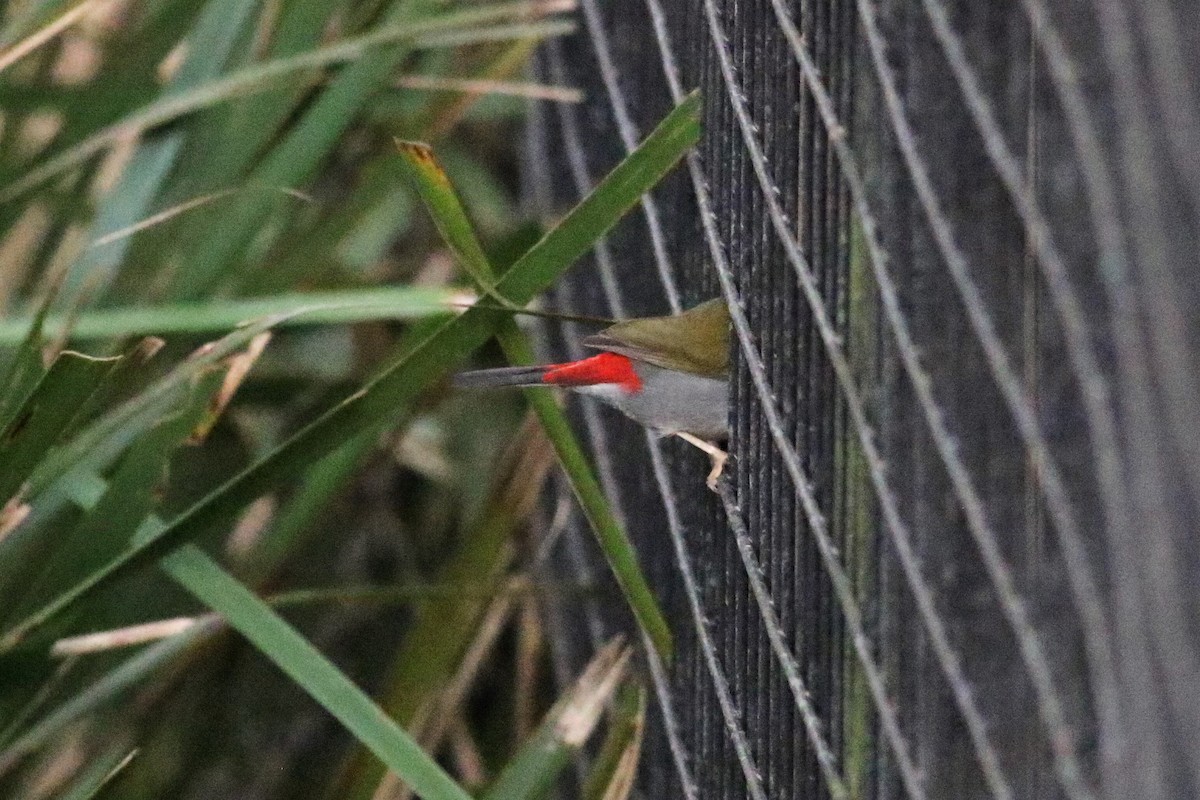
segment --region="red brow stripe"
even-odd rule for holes
[[[602,384],[616,384],[628,392],[639,392],[642,388],[642,382],[633,367],[632,361],[628,357],[613,353],[603,353],[579,361],[551,367],[547,370],[542,379],[544,383],[562,386],[586,386]]]

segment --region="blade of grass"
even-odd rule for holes
[[[394,47],[351,65],[331,83],[281,144],[271,151],[249,178],[252,183],[271,186],[291,186],[306,182],[341,134],[366,107],[368,100],[390,83],[391,74],[407,53],[403,47]],[[198,297],[218,284],[232,268],[271,211],[267,205],[244,202],[221,217],[224,236],[205,238],[195,252],[190,254],[187,268],[180,271],[178,280],[173,288],[173,297]],[[415,14],[408,3],[398,5],[388,21],[412,25]],[[508,35],[496,28],[492,32],[504,38]]]
[[[60,439],[65,442],[71,441],[83,429],[134,391],[132,387],[138,386],[137,382],[149,363],[166,343],[160,338],[147,335],[125,350],[116,366],[106,374],[103,382],[80,409],[73,423],[64,429]]]
[[[484,78],[471,78],[445,77],[434,75],[407,75],[396,79],[395,88],[415,91],[448,92],[481,95],[502,95],[574,104],[582,102],[584,98],[583,91],[576,88],[535,83]]]
[[[19,43],[23,39],[37,32],[37,28],[50,24],[56,15],[65,13],[74,0],[38,0],[13,9],[6,9],[7,15],[0,33],[0,49],[7,50]]]
[[[214,619],[202,621],[174,636],[146,647],[106,673],[96,681],[68,697],[62,704],[33,724],[0,752],[0,776],[6,772],[21,759],[39,749],[55,737],[63,733],[83,717],[114,704],[132,689],[144,683],[148,677],[173,660],[197,641],[210,635],[221,627],[221,623]]]
[[[178,176],[174,188],[176,199],[204,194],[226,187],[242,175],[279,133],[307,95],[308,81],[302,76],[295,76],[290,80],[281,80],[273,89],[225,106],[219,118],[215,119],[203,152],[196,155],[197,162],[204,165],[204,170],[190,170]],[[265,59],[274,60],[295,56],[319,46],[322,36],[329,28],[332,16],[340,12],[336,4],[317,2],[290,2],[281,6]]]
[[[28,499],[37,501],[36,514],[34,507],[28,504],[16,506],[29,511],[21,520],[27,522],[0,536],[0,594],[5,600],[0,606],[0,619],[11,618],[17,604],[10,594],[18,587],[29,587],[32,575],[36,574],[61,531],[63,520],[54,520],[54,512],[34,488],[32,477],[28,483]],[[94,418],[137,373],[162,342],[147,338],[125,354],[113,369],[109,370],[85,402],[78,406],[74,421],[60,429],[57,439],[67,442],[75,436],[76,427]],[[55,458],[57,454],[52,452],[43,461]],[[39,520],[49,520],[51,524],[39,524]]]
[[[146,130],[244,94],[282,77],[360,59],[379,47],[392,44],[405,44],[415,48],[453,47],[498,38],[541,38],[570,32],[561,21],[485,27],[488,23],[528,13],[536,9],[537,3],[517,2],[490,5],[485,7],[443,14],[432,20],[416,21],[400,26],[392,26],[305,53],[251,66],[184,91],[164,96],[52,157],[0,190],[0,204],[8,203],[49,180],[72,169],[121,138]]]
[[[628,681],[617,694],[607,736],[600,752],[595,759],[581,792],[581,800],[627,800],[634,785],[644,731],[647,697],[645,687]]]
[[[84,0],[74,7],[39,29],[0,53],[0,73],[85,17],[100,0]]]
[[[422,390],[488,339],[507,314],[476,307],[445,323],[422,342],[410,348],[358,392],[314,421],[267,455],[155,533],[93,572],[90,576],[19,623],[0,640],[0,650],[96,588],[169,553],[173,549],[230,518],[240,508],[262,494],[301,477],[310,466],[349,439],[366,431],[380,431],[409,408]],[[694,96],[674,110],[639,147],[618,165],[603,181],[550,232],[514,264],[497,285],[498,292],[518,303],[526,303],[548,286],[638,202],[699,138],[698,99]]]
[[[55,494],[54,485],[70,481],[69,475],[76,472],[99,471],[126,448],[131,441],[162,418],[163,414],[179,405],[188,392],[190,383],[209,370],[218,362],[243,348],[258,335],[288,321],[293,314],[279,314],[242,327],[216,341],[204,345],[169,373],[149,387],[83,430],[79,435],[46,458],[29,478],[31,497],[43,492],[49,495]]]
[[[480,99],[480,94],[447,95],[433,106],[430,112],[430,122],[424,135],[430,142],[439,139],[452,129]],[[536,40],[520,40],[509,45],[479,74],[479,78],[486,80],[510,77],[524,70],[538,44]]]
[[[525,395],[551,440],[566,474],[618,583],[639,623],[647,633],[664,661],[671,660],[672,642],[669,626],[639,566],[633,545],[617,521],[587,459],[562,410],[547,390],[527,389]],[[409,168],[409,174],[447,244],[483,292],[496,293],[490,289],[495,280],[495,271],[489,262],[448,177],[431,150],[421,143],[401,142],[398,146]],[[512,320],[507,320],[498,328],[497,337],[511,364],[520,365],[532,364],[532,352],[527,340]],[[499,303],[509,304],[507,298],[498,297]]]
[[[39,602],[70,585],[72,581],[122,550],[155,506],[158,490],[172,455],[207,415],[212,398],[221,387],[224,371],[214,371],[197,382],[183,407],[172,411],[157,425],[141,435],[128,450],[109,479],[103,494],[93,503],[86,503],[87,511],[77,524],[66,529],[42,529],[47,540],[40,549],[35,542],[25,544],[40,551],[39,564],[28,566],[21,578],[20,600],[0,615],[0,620],[37,608]],[[0,586],[0,591],[7,591],[8,587]]]
[[[209,607],[216,611],[337,719],[420,794],[429,800],[471,800],[469,796],[422,750],[413,739],[310,643],[249,590],[193,545],[186,545],[162,560],[162,566],[171,577]]]
[[[632,650],[619,638],[602,647],[573,686],[559,699],[530,739],[523,745],[483,796],[481,800],[539,800],[548,796],[562,771],[591,735],[613,693],[623,679]]]
[[[131,762],[138,752],[136,749],[129,749],[125,743],[119,743],[115,746],[112,746],[91,762],[64,792],[58,795],[59,800],[91,800],[99,795],[110,782]]]
[[[60,334],[70,321],[69,340],[109,339],[152,334],[208,334],[225,331],[250,321],[289,312],[277,327],[343,324],[384,320],[402,321],[452,313],[455,309],[452,304],[463,296],[461,291],[447,288],[403,286],[333,292],[281,294],[268,297],[108,309],[86,312],[70,320],[65,315],[50,315],[43,324],[48,335]],[[17,318],[0,321],[0,346],[18,341],[30,327],[30,320]]]
[[[271,576],[291,553],[295,551],[320,514],[325,510],[333,498],[349,483],[377,444],[376,437],[368,432],[349,439],[339,447],[318,461],[310,468],[302,485],[297,487],[296,492],[279,510],[275,517],[244,558],[240,559],[238,572],[251,586],[256,586]]]
[[[24,321],[23,333],[19,334],[19,342],[6,367],[3,380],[0,384],[0,425],[7,426],[20,403],[24,401],[44,371],[41,354],[44,337],[43,328],[60,283],[56,280],[40,301],[33,319]]]
[[[194,384],[224,359],[249,342],[278,318],[272,318],[256,325],[249,326],[203,348],[170,373],[125,403],[89,425],[68,441],[50,452],[36,467],[27,480],[28,496],[34,503],[31,515],[21,527],[0,539],[0,587],[12,586],[22,581],[46,534],[57,531],[56,515],[70,504],[79,505],[78,494],[82,487],[86,487],[140,436],[185,404]],[[121,380],[129,377],[133,364],[145,351],[139,345],[111,371],[79,413],[86,413],[103,397],[109,399]]]
[[[350,65],[334,78],[277,146],[272,148],[247,178],[250,183],[272,186],[295,186],[304,184],[342,133],[353,121],[367,101],[409,53],[406,46],[396,43]],[[216,218],[224,234],[220,237],[202,236],[195,250],[186,254],[186,269],[181,270],[171,289],[172,298],[189,298],[202,296],[231,270],[272,210],[269,206],[243,200]],[[420,22],[428,7],[422,3],[398,2],[393,4],[383,20],[384,26],[410,27]]]
[[[187,135],[187,130],[171,130],[142,142],[126,167],[118,184],[104,196],[94,218],[87,239],[92,242],[130,226],[147,216],[151,206],[176,162]],[[185,40],[186,58],[162,93],[164,97],[181,93],[214,80],[220,75],[235,44],[242,38],[244,27],[254,23],[253,11],[260,4],[251,0],[209,0]],[[92,291],[108,284],[112,275],[123,260],[131,242],[130,238],[122,238],[102,245],[87,248],[69,269],[64,286],[64,295],[69,305],[85,289]]]
[[[58,442],[60,434],[95,390],[105,374],[114,368],[120,358],[97,358],[66,350],[55,361],[37,384],[0,435],[0,498],[6,500],[14,494],[48,450]]]
[[[389,671],[382,702],[388,713],[419,735],[428,732],[431,709],[445,697],[445,689],[462,663],[473,637],[477,635],[486,610],[503,587],[503,578],[513,559],[512,535],[536,501],[552,463],[551,446],[531,419],[527,418],[516,437],[503,471],[476,524],[467,530],[459,547],[438,574],[439,584],[473,584],[481,590],[473,595],[430,597],[414,607],[414,618]],[[377,763],[358,754],[346,768],[334,796],[351,800],[377,796],[376,788],[384,776]]]

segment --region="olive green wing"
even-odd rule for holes
[[[664,368],[712,377],[725,377],[728,371],[729,332],[730,318],[723,300],[714,298],[679,315],[636,319],[620,322],[582,341],[585,346],[617,353]]]

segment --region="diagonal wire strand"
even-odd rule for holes
[[[720,664],[700,599],[700,592],[687,554],[673,490],[663,460],[659,443],[648,430],[646,436],[654,472],[666,514],[671,537],[703,658],[717,696],[723,720],[746,781],[747,790],[753,800],[767,800],[760,773],[751,753],[729,682]],[[582,196],[591,186],[574,110],[559,109],[560,120],[563,126],[568,164],[578,193]],[[603,288],[611,311],[617,317],[624,317],[624,308],[606,240],[600,240],[594,250]],[[551,73],[556,76],[562,73],[561,53],[557,45],[548,48]],[[681,774],[681,781],[686,785],[694,783],[690,774]],[[676,754],[677,767],[687,761]]]
[[[829,744],[822,731],[822,724],[811,702],[809,692],[800,674],[799,665],[786,646],[782,628],[773,607],[773,602],[762,581],[761,571],[745,563],[769,641],[783,672],[801,716],[810,743],[813,747],[820,768],[832,795],[836,798],[845,797],[847,791]],[[601,66],[601,75],[621,138],[628,153],[637,145],[638,133],[629,115],[628,104],[621,91],[617,74],[594,0],[583,0],[586,27]],[[673,311],[677,313],[681,310],[670,264],[660,260],[666,253],[656,248],[654,252],[659,274]],[[657,215],[647,213],[646,220],[653,241],[662,241]],[[619,317],[625,316],[618,291],[614,291],[610,296],[614,313]],[[749,542],[739,540],[739,547],[744,559],[754,557],[742,547]],[[607,281],[606,285],[616,286],[616,281]]]
[[[1123,400],[1129,417],[1140,426],[1154,403],[1139,301],[1130,283],[1133,260],[1118,204],[1117,184],[1099,135],[1100,128],[1080,83],[1079,71],[1056,27],[1051,22],[1043,0],[1020,0],[1047,69],[1078,163],[1099,255],[1098,272],[1108,293],[1117,364],[1124,379]],[[1150,781],[1165,788],[1161,733],[1153,701],[1154,689],[1139,677],[1152,673],[1148,629],[1163,622],[1142,609],[1144,589],[1127,580],[1117,579],[1113,589],[1118,629],[1117,644],[1121,668],[1132,677],[1121,688],[1121,723],[1100,741],[1105,782],[1113,797],[1129,797],[1145,790]],[[1133,566],[1140,562],[1144,530],[1164,531],[1169,529],[1168,513],[1156,496],[1155,485],[1144,491],[1124,490],[1124,480],[1118,471],[1118,493],[1107,490],[1102,495],[1111,563]],[[1136,528],[1128,499],[1145,493],[1150,499],[1139,504]],[[1131,769],[1133,741],[1137,742],[1138,769]]]
[[[754,552],[754,547],[727,478],[722,478],[718,486],[723,506],[756,602],[762,614],[765,628],[772,648],[784,672],[785,678],[795,697],[829,792],[832,797],[839,800],[849,797],[849,792],[837,769],[836,760],[820,729],[820,722],[809,698],[809,693],[800,674],[799,666],[789,650],[783,636],[783,628],[775,611],[773,600],[766,585],[762,566]]]
[[[689,171],[710,253],[734,322],[734,327],[757,393],[769,431],[797,492],[835,591],[851,635],[851,641],[861,666],[881,723],[884,737],[896,761],[896,766],[908,796],[917,800],[927,797],[921,778],[901,731],[895,705],[888,697],[882,674],[870,655],[870,646],[848,577],[842,567],[796,453],[786,438],[761,359],[752,343],[752,337],[738,298],[713,211],[699,155],[693,151],[687,157]],[[667,31],[664,12],[658,0],[646,0],[672,98],[677,102],[683,97],[683,87]]]
[[[994,112],[968,62],[961,39],[951,29],[945,8],[938,0],[921,0],[990,157],[1015,204],[1044,269],[1066,333],[1068,351],[1081,384],[1091,432],[1092,449],[1103,494],[1111,498],[1109,506],[1114,515],[1109,524],[1128,524],[1127,496],[1119,462],[1120,445],[1108,387],[1101,375],[1094,349],[1089,342],[1082,310],[1066,277],[1066,269],[1043,214],[1034,198],[1021,190],[1021,168],[1004,138]],[[1120,736],[1118,726],[1119,711],[1115,669],[1110,648],[1094,646],[1110,640],[1106,626],[1084,614],[1084,625],[1095,629],[1089,649],[1089,661],[1096,685],[1094,690],[1103,746]],[[1067,523],[1060,511],[1055,517],[1055,524],[1061,531]],[[1088,591],[1098,595],[1093,585]]]
[[[671,755],[685,800],[699,800],[699,793],[689,765],[689,756],[679,733],[679,724],[669,684],[656,648],[648,646],[646,634],[642,631],[644,650],[650,670],[652,683]],[[617,520],[622,527],[628,527],[618,485],[614,477],[613,462],[605,433],[593,404],[585,403],[583,409],[586,430],[601,482]],[[532,127],[540,137],[530,143],[530,163],[543,164],[542,154],[549,152],[545,138],[545,123],[538,106]],[[550,178],[548,173],[542,173],[540,182],[539,210],[545,215],[553,205],[548,190]],[[598,628],[598,616],[593,604],[589,603],[586,608],[593,647],[599,647]],[[575,552],[573,560],[576,573],[590,574],[586,561]],[[569,326],[567,340],[573,344],[579,340],[574,323],[563,323]],[[559,293],[569,292],[569,284],[562,283]],[[566,298],[565,306],[570,310],[575,305]]]
[[[865,203],[865,188],[857,163],[806,47],[777,0],[773,0],[776,16],[789,40],[836,149],[860,217],[864,220],[869,253],[889,321],[898,342],[903,365],[918,394],[918,398],[960,499],[977,508],[978,514],[966,509],[976,539],[991,540],[980,544],[990,571],[1013,589],[1000,598],[1023,646],[1032,677],[1042,685],[1041,698],[1051,697],[1050,705],[1041,704],[1051,741],[1060,742],[1069,734],[1048,666],[1037,642],[1011,581],[1011,571],[999,556],[995,535],[986,524],[982,506],[933,400],[928,375],[921,368],[896,295],[895,286],[884,269],[886,257],[878,243],[877,226]],[[1084,624],[1098,686],[1108,709],[1115,707],[1115,682],[1102,601],[1084,551],[1078,523],[1055,462],[1049,460],[1048,448],[999,342],[993,340],[992,354],[1002,358],[989,360],[999,383],[1008,387],[1007,398],[1028,446],[1046,468],[1039,473],[1043,478],[1043,488],[1064,545],[1068,574]],[[1081,772],[1075,755],[1058,756],[1060,775],[1079,789]],[[976,311],[976,320],[986,323],[985,330],[992,330],[982,301],[969,277],[967,304]],[[872,16],[864,20],[869,42],[878,29]],[[886,90],[894,87],[894,77],[889,73],[880,76]],[[896,126],[908,126],[902,115]],[[1076,320],[1082,318],[1076,303]]]
[[[668,679],[662,662],[657,650],[652,644],[647,634],[642,631],[643,651],[646,655],[652,681],[664,723],[668,741],[668,745],[685,800],[699,800],[700,795],[688,762],[688,755],[679,734],[679,723],[675,712]]]
[[[622,143],[627,153],[633,151],[638,143],[638,133],[619,87],[616,68],[596,0],[582,0],[581,7],[584,14],[586,32],[592,43],[599,67],[600,74],[609,99],[608,105],[613,114]],[[682,310],[679,290],[673,278],[672,266],[660,220],[657,203],[650,193],[641,199],[641,206],[650,237],[654,261],[671,310],[677,314]]]
[[[1134,288],[1142,294],[1150,346],[1133,359],[1138,369],[1153,371],[1135,375],[1132,389],[1149,403],[1131,406],[1129,448],[1139,509],[1156,515],[1157,524],[1149,541],[1140,545],[1140,594],[1120,580],[1118,587],[1128,635],[1135,641],[1150,635],[1152,668],[1163,677],[1163,690],[1176,712],[1172,721],[1185,740],[1197,736],[1200,707],[1194,688],[1200,680],[1200,655],[1189,633],[1191,625],[1186,604],[1179,600],[1188,596],[1188,580],[1181,572],[1185,561],[1172,536],[1191,538],[1191,526],[1169,514],[1178,476],[1172,475],[1161,449],[1174,450],[1190,485],[1189,497],[1200,497],[1200,412],[1195,401],[1200,385],[1186,337],[1194,314],[1180,304],[1188,297],[1172,275],[1171,238],[1165,226],[1173,217],[1160,178],[1162,171],[1156,161],[1156,122],[1152,121],[1139,76],[1139,57],[1127,4],[1113,0],[1093,4],[1099,22],[1101,46],[1112,78],[1118,160],[1129,197],[1130,232],[1138,267]],[[1164,743],[1161,721],[1156,720],[1153,701],[1130,703],[1130,713],[1138,716],[1135,727],[1157,738],[1159,751]],[[1188,749],[1187,766],[1194,779],[1200,775],[1200,756]],[[1159,752],[1155,766],[1162,782],[1168,773]],[[1138,545],[1131,531],[1121,543],[1131,551]],[[1154,399],[1152,386],[1157,383],[1163,395],[1161,404]],[[1162,409],[1165,424],[1154,418]]]
[[[707,620],[700,602],[700,591],[692,564],[683,539],[682,525],[678,517],[677,502],[658,442],[647,432],[652,465],[668,520],[668,528],[675,551],[677,564],[681,574],[701,651],[712,680],[726,728],[746,781],[746,786],[752,800],[767,800],[760,772],[754,761],[745,733],[740,724],[741,715],[732,696],[730,685],[721,668]]]
[[[899,503],[886,478],[885,462],[875,442],[875,433],[870,425],[860,391],[856,385],[839,336],[828,314],[812,271],[797,242],[780,205],[778,189],[772,181],[751,119],[735,77],[723,30],[715,14],[710,14],[712,37],[729,97],[777,236],[798,276],[816,327],[845,398],[890,535],[930,639],[934,653],[950,688],[970,736],[983,774],[993,795],[998,798],[1014,798],[1013,791],[1002,770],[998,753],[988,735],[986,722],[974,698],[957,653],[951,644],[946,625],[937,609],[935,599],[921,571],[910,533],[899,512]],[[916,352],[910,341],[901,335],[899,345],[910,353]],[[927,375],[921,373],[917,380],[929,381]],[[945,433],[938,428],[934,435]]]
[[[1179,38],[1180,26],[1169,4],[1159,0],[1142,0],[1128,5],[1141,19],[1142,42],[1140,52],[1145,54],[1152,79],[1148,81],[1150,90],[1157,101],[1157,110],[1166,123],[1160,127],[1165,133],[1173,166],[1184,178],[1184,190],[1189,193],[1193,207],[1200,208],[1200,105],[1194,92],[1194,81],[1184,56],[1184,46]],[[1137,31],[1140,27],[1133,25],[1130,30]]]
[[[966,309],[971,326],[984,352],[986,361],[1016,423],[1026,448],[1044,449],[1045,443],[1020,383],[1013,370],[949,224],[917,147],[915,134],[905,114],[893,70],[887,65],[886,46],[870,0],[858,0],[859,15],[884,96],[886,109],[912,182],[940,251]],[[994,539],[977,535],[988,528],[984,509],[978,498],[960,493],[959,498],[998,591],[1004,612],[1018,634],[1018,645],[1027,667],[1044,723],[1051,733],[1052,753],[1061,784],[1071,798],[1091,798],[1095,794],[1087,784],[1042,645],[1036,636],[1021,633],[1033,631],[1026,612],[1008,572],[996,568],[1003,562]],[[1073,590],[1078,584],[1078,574],[1072,580]],[[1064,549],[1070,568],[1071,553]]]
[[[1132,321],[1128,283],[1113,292],[1120,359],[1139,400],[1133,403],[1133,445],[1141,447],[1147,472],[1138,492],[1143,507],[1162,521],[1167,502],[1162,464],[1153,441],[1158,437],[1146,418],[1152,403],[1145,358],[1158,359],[1160,379],[1167,394],[1166,419],[1175,430],[1173,441],[1185,455],[1185,467],[1195,495],[1200,486],[1200,411],[1193,402],[1198,382],[1189,360],[1176,357],[1186,351],[1184,313],[1179,304],[1180,292],[1164,259],[1169,251],[1152,154],[1152,137],[1137,79],[1130,16],[1121,2],[1096,3],[1107,60],[1115,73],[1118,126],[1129,187],[1135,196],[1131,206],[1145,279],[1141,282],[1156,319],[1148,326],[1156,347],[1145,349]],[[1121,648],[1132,674],[1146,674],[1134,664],[1146,660],[1143,625],[1158,639],[1158,649],[1170,654],[1159,664],[1168,690],[1194,738],[1200,705],[1193,690],[1200,677],[1200,658],[1188,636],[1184,607],[1176,601],[1185,590],[1166,524],[1152,527],[1157,533],[1139,555],[1132,541],[1136,537],[1120,500],[1125,498],[1116,461],[1119,452],[1114,425],[1105,414],[1096,414],[1096,381],[1088,382],[1086,365],[1081,371],[1078,346],[1069,348],[1083,383],[1107,508],[1116,512],[1108,527],[1116,561],[1136,571],[1143,560],[1149,562],[1139,577],[1153,609],[1147,609],[1126,581],[1117,581],[1118,605],[1124,627],[1136,640]],[[1039,226],[1005,167],[997,125],[987,126],[986,103],[971,74],[960,44],[938,3],[923,1],[992,159],[1010,191],[1028,230]],[[1037,39],[1047,53],[1056,90],[1075,86],[1073,76],[1065,77],[1061,43],[1038,3],[1023,0]],[[1096,691],[1106,763],[1113,761],[1118,733],[1116,691]],[[1064,294],[1054,292],[1054,254],[1045,249],[1051,240],[1047,232],[1032,235],[1044,267],[1070,340],[1072,324],[1060,301]],[[1073,96],[1074,108],[1064,104],[1074,140],[1080,141],[1079,121],[1089,119],[1085,103]],[[1153,703],[1133,703],[1124,712],[1138,714],[1153,728]],[[1094,671],[1106,667],[1089,647],[1094,679],[1107,677]],[[1111,239],[1101,245],[1108,250],[1105,274],[1113,267]],[[1103,175],[1107,171],[1100,157],[1087,164]],[[1090,177],[1089,192],[1095,192],[1096,177]],[[1200,759],[1192,757],[1193,771],[1200,767]],[[1116,208],[1112,194],[1103,200]],[[1081,138],[1095,140],[1090,130]]]
[[[667,517],[671,537],[702,654],[716,694],[725,726],[746,781],[747,789],[754,800],[767,800],[759,769],[754,761],[729,682],[720,664],[700,598],[700,593],[683,539],[682,525],[678,517],[676,502],[657,439],[647,430],[646,437],[654,473]],[[568,163],[577,192],[582,196],[592,184],[588,171],[574,109],[559,108],[559,114],[564,132],[564,141]],[[606,240],[601,240],[594,249],[602,285],[610,311],[617,319],[625,316],[624,306]],[[556,80],[563,72],[561,52],[557,46],[548,47],[551,74]]]
[[[792,482],[832,584],[850,635],[851,640],[876,706],[885,737],[893,753],[908,795],[916,800],[927,797],[920,778],[920,773],[904,740],[894,702],[888,698],[886,686],[881,671],[872,658],[870,641],[866,634],[863,614],[853,595],[852,583],[840,563],[838,551],[829,534],[825,518],[818,505],[812,488],[795,449],[787,439],[773,391],[767,380],[765,365],[753,341],[753,334],[744,313],[728,261],[725,257],[705,190],[701,212],[709,221],[705,227],[722,291],[728,305],[741,352],[752,379],[768,430]],[[703,174],[697,158],[693,160],[698,178]]]

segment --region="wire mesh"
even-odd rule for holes
[[[699,86],[705,98],[704,138],[696,153],[573,274],[554,299],[562,308],[622,317],[675,311],[721,293],[734,320],[730,471],[717,497],[703,488],[703,459],[674,440],[659,440],[604,408],[576,407],[603,480],[672,619],[679,652],[673,665],[648,664],[657,703],[638,789],[647,797],[1182,798],[1200,794],[1200,701],[1195,579],[1200,551],[1190,533],[1200,491],[1195,253],[1200,205],[1200,21],[1185,2],[1102,0],[981,4],[958,0],[609,0],[581,0],[579,36],[546,46],[535,67],[541,80],[586,88],[584,105],[535,106],[528,139],[528,196],[547,218],[588,190],[684,92]],[[600,575],[595,551],[577,525],[567,530],[558,569]],[[630,625],[612,604],[583,603],[555,613],[586,620],[593,635]],[[589,649],[581,628],[559,625],[560,656],[571,662]],[[578,357],[576,325],[547,331],[551,348]]]

